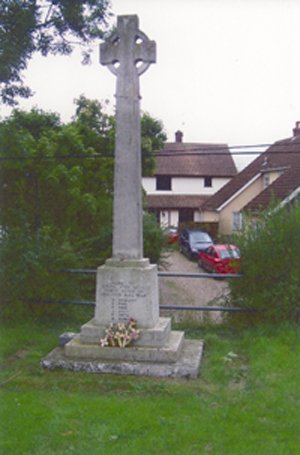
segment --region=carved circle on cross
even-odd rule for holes
[[[136,67],[138,76],[144,73],[150,66],[151,62],[146,62],[139,58],[136,58],[134,62]],[[151,43],[151,42],[145,33],[139,30],[138,30],[135,36],[135,43],[138,49],[142,44],[146,44],[147,42]],[[118,75],[118,71],[121,63],[117,59],[107,65],[107,66],[114,75]],[[118,45],[120,38],[118,34],[115,32],[109,37],[108,41],[113,45]]]

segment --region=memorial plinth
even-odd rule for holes
[[[101,63],[107,66],[117,78],[116,101],[116,138],[114,184],[113,237],[113,257],[97,270],[96,303],[94,318],[82,326],[80,333],[76,335],[62,347],[58,347],[42,360],[42,365],[47,368],[62,368],[75,371],[181,377],[196,377],[199,370],[203,346],[202,341],[185,340],[183,332],[171,330],[171,319],[159,317],[159,296],[157,266],[149,263],[149,260],[143,257],[143,240],[141,170],[141,148],[139,77],[155,61],[156,47],[155,42],[149,40],[145,34],[138,29],[138,16],[119,16],[116,30],[105,43],[101,44]],[[127,323],[130,318],[136,319],[140,331],[140,336],[131,347],[100,347],[100,339],[104,338],[106,329],[112,323]]]

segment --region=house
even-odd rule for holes
[[[272,201],[280,201],[281,206],[298,198],[300,194],[300,122],[296,122],[292,137],[287,139],[277,141],[239,173],[209,199],[205,202],[201,208],[201,222],[219,222],[219,233],[226,234],[230,234],[241,229],[243,222],[243,217],[246,212],[255,223],[257,215],[262,209],[266,209]]]
[[[153,177],[143,177],[142,183],[146,194],[146,202],[148,210],[156,214],[157,218],[162,226],[177,226],[182,222],[199,221],[201,208],[207,199],[227,183],[236,173],[236,167],[231,154],[227,145],[223,144],[186,143],[182,142],[183,132],[177,131],[175,135],[175,142],[165,144],[163,149],[156,153],[156,168]]]

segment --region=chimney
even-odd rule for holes
[[[183,133],[179,130],[175,132],[175,142],[178,143],[182,143]],[[299,124],[300,125],[300,121]],[[300,128],[300,126],[298,127]]]
[[[296,137],[294,136],[299,136],[300,134],[300,121],[297,121],[295,125],[295,128],[293,130],[293,136]]]

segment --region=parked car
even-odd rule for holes
[[[170,244],[176,243],[178,239],[179,235],[178,233],[178,229],[176,227],[170,226],[168,227],[167,227],[165,231],[166,233],[167,238],[167,242]]]
[[[239,273],[240,269],[240,252],[238,248],[234,245],[216,244],[212,245],[205,250],[200,252],[198,260],[198,265],[204,269],[210,272],[224,274],[232,274]]]
[[[198,259],[199,252],[204,250],[208,248],[209,246],[213,244],[213,240],[207,232],[199,230],[184,229],[181,234],[179,240],[180,246],[180,251],[184,254],[190,259]]]

